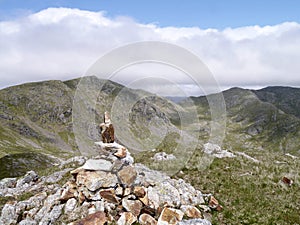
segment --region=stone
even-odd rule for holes
[[[177,158],[172,154],[168,154],[164,152],[161,152],[157,153],[151,158],[155,161],[163,161],[174,160]]]
[[[66,203],[64,208],[64,212],[67,213],[72,212],[76,206],[77,202],[75,198],[70,198]]]
[[[19,188],[25,184],[29,184],[30,182],[34,182],[38,180],[38,176],[36,172],[34,171],[30,171],[26,173],[24,177],[19,179],[17,182],[16,187]]]
[[[211,212],[210,206],[209,208],[207,205],[199,205],[199,208],[204,212]]]
[[[171,183],[166,180],[161,183],[160,183],[153,187],[148,187],[148,197],[150,206],[155,208],[156,209],[160,206],[162,206],[179,207],[181,203],[180,199],[180,195],[178,191],[175,187],[171,185]]]
[[[104,123],[99,124],[101,133],[102,141],[104,143],[113,143],[114,141],[114,128],[111,122],[110,117],[108,113],[109,112],[105,112],[104,117]]]
[[[137,176],[137,173],[134,167],[130,165],[124,167],[118,172],[118,176],[122,184],[126,186],[132,186]]]
[[[203,218],[203,217],[200,211],[196,207],[189,205],[182,205],[180,208],[183,213],[184,211],[184,213],[187,217],[195,219],[198,218]]]
[[[133,194],[139,198],[143,198],[146,194],[146,192],[144,188],[140,186],[135,186],[133,190]]]
[[[211,196],[209,202],[209,204],[208,204],[210,208],[215,210],[217,211],[221,211],[223,207],[219,204],[218,200],[213,196]]]
[[[139,223],[142,225],[157,225],[157,221],[151,216],[148,214],[141,214],[139,218]]]
[[[103,159],[90,159],[85,162],[85,164],[81,167],[86,170],[97,171],[97,170],[104,171],[111,171],[113,165],[112,164],[110,161]]]
[[[100,188],[107,188],[116,186],[118,182],[117,176],[111,173],[102,171],[80,171],[77,175],[76,180],[77,186],[82,185],[86,186],[88,190],[93,191],[95,191],[99,189]]]
[[[118,151],[114,153],[114,157],[115,156],[119,158],[125,158],[127,155],[127,149],[124,147],[120,148],[117,150]]]
[[[83,219],[82,219],[74,224],[76,225],[104,225],[108,220],[105,213],[100,211],[94,213],[89,215]]]
[[[161,213],[159,217],[157,225],[175,225],[180,221],[181,221],[184,215],[184,213],[179,210],[171,208],[169,208],[165,207]]]
[[[77,175],[80,171],[81,172],[86,170],[81,167],[79,167],[69,172],[74,176],[75,179]]]
[[[0,181],[0,189],[10,188],[14,188],[16,186],[17,182],[17,178],[5,178],[1,180]]]
[[[47,178],[46,176],[45,182],[48,183],[56,183],[60,181],[63,177],[66,174],[72,170],[71,168],[67,168],[61,171],[56,172],[51,175],[50,174]]]
[[[143,205],[142,204],[139,200],[129,200],[128,198],[124,198],[122,201],[122,205],[127,211],[132,213],[134,216],[138,216],[140,213]]]
[[[146,206],[150,205],[149,204],[149,200],[147,192],[146,193],[144,197],[139,197],[139,200]]]
[[[115,191],[112,187],[111,189],[103,190],[100,191],[100,196],[104,199],[111,203],[118,204],[119,204],[119,198],[116,196]]]
[[[293,184],[293,180],[286,177],[283,177],[282,180],[283,183],[289,185],[287,186],[291,186]]]
[[[232,158],[236,156],[232,153],[226,150],[222,150],[220,146],[216,144],[210,143],[206,143],[205,145],[204,143],[203,149],[204,153],[214,156],[218,158],[226,158],[224,157]]]
[[[78,200],[79,204],[82,204],[86,199],[86,198],[83,192],[81,191],[79,192],[78,193]]]
[[[17,213],[16,215],[16,208],[14,204],[5,204],[2,210],[1,217],[0,217],[2,220],[3,224],[15,224],[17,223],[18,215]]]
[[[63,207],[64,207],[64,204],[60,205],[54,205],[51,211],[49,212],[51,213],[45,213],[41,218],[41,222],[40,220],[39,225],[43,225],[52,224],[61,216]]]
[[[137,217],[135,216],[130,212],[123,212],[117,222],[117,225],[130,225],[137,221]]]

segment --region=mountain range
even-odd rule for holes
[[[59,160],[80,154],[73,130],[72,109],[74,96],[80,79],[64,81],[55,80],[35,83],[28,83],[3,89],[0,92],[0,142],[1,172],[0,177],[19,175],[38,163],[42,167]],[[300,135],[300,89],[287,87],[268,87],[260,90],[250,90],[239,88],[233,88],[222,92],[226,105],[226,135],[222,147],[231,150],[250,152],[265,150],[279,152],[288,152],[299,155],[300,143],[298,142]],[[174,142],[176,143],[181,126],[180,115],[189,111],[190,99],[197,109],[199,121],[192,121],[187,127],[196,138],[199,134],[199,147],[208,141],[211,118],[209,105],[206,96],[185,98],[177,104],[166,98],[142,91],[130,89],[111,81],[102,80],[95,77],[88,77],[95,92],[99,92],[95,105],[90,106],[96,122],[82,131],[88,133],[88,140],[86,144],[100,139],[97,124],[102,123],[102,112],[111,110],[116,97],[121,92],[122,98],[136,101],[130,113],[129,123],[121,126],[129,126],[134,135],[139,137],[140,143],[133,143],[132,146],[137,145],[141,148],[147,149],[147,139],[149,134],[165,131],[166,137],[160,146],[166,148]],[[15,170],[10,170],[13,165]],[[96,89],[102,87],[102,91]]]
[[[142,163],[153,169],[162,170],[175,178],[187,180],[195,187],[207,193],[214,193],[224,207],[220,214],[213,214],[213,224],[300,224],[298,213],[300,208],[299,189],[300,123],[300,89],[289,87],[267,87],[260,90],[233,88],[212,95],[186,98],[163,97],[141,90],[130,89],[112,81],[99,79],[93,76],[64,81],[55,80],[23,84],[0,90],[0,178],[21,176],[31,169],[43,175],[49,175],[62,169],[58,165],[74,156],[95,154],[93,147],[95,141],[101,140],[99,133],[99,125],[103,120],[104,111],[111,112],[117,142],[127,147],[133,155],[137,163]],[[212,99],[217,95],[223,98],[227,112],[218,118],[212,118]],[[220,140],[211,138],[211,132],[219,123],[226,125],[220,134]],[[223,153],[235,157],[205,158],[203,152]],[[156,157],[169,157],[173,160],[156,161]],[[292,180],[293,184],[286,186],[282,181]],[[88,85],[85,91],[81,91],[82,84]],[[0,205],[8,200],[0,198]],[[215,140],[219,143],[210,143]]]

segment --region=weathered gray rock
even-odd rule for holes
[[[24,177],[19,179],[17,182],[16,187],[18,188],[22,187],[22,186],[27,184],[29,187],[29,183],[36,181],[37,181],[38,177],[38,174],[37,173],[33,171],[29,171],[29,173],[28,171]]]
[[[64,204],[60,204],[62,205],[57,205],[53,206],[53,207],[49,214],[45,214],[44,216],[39,223],[39,225],[47,225],[52,224],[60,217],[62,213],[62,209],[64,208]]]
[[[66,202],[64,210],[65,214],[66,213],[72,212],[76,206],[77,204],[77,200],[75,198],[71,198]]]
[[[83,185],[87,187],[89,191],[95,191],[99,189],[100,187],[105,188],[113,187],[117,185],[118,181],[117,176],[111,173],[102,171],[81,171],[77,174],[77,178],[76,182],[78,186]]]
[[[56,183],[62,179],[63,177],[64,176],[73,169],[71,168],[67,168],[61,171],[56,172],[51,175],[50,175],[45,178],[45,182],[50,183]]]
[[[17,224],[18,214],[16,214],[16,209],[15,204],[5,204],[2,210],[1,216],[0,218],[0,222],[1,220],[3,224]]]
[[[215,157],[219,158],[223,158],[227,157],[231,158],[236,156],[232,153],[226,150],[222,150],[221,147],[216,144],[209,143],[205,143],[207,144],[204,144],[204,150],[203,148],[204,153],[215,156]]]
[[[10,188],[14,188],[16,186],[17,182],[17,178],[5,178],[1,180],[0,181],[0,191],[1,193],[1,189]]]
[[[112,167],[112,163],[110,161],[103,159],[90,159],[85,162],[85,164],[81,167],[86,170],[97,171],[97,170],[104,171],[111,171]]]

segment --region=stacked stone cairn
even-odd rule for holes
[[[94,149],[96,156],[84,159],[80,167],[75,169],[68,168],[48,176],[39,178],[37,174],[33,171],[28,172],[22,179],[6,178],[0,182],[0,196],[12,196],[27,192],[38,193],[28,199],[21,201],[12,201],[5,204],[2,210],[0,218],[0,224],[41,225],[57,224],[80,225],[101,225],[106,224],[129,225],[133,224],[150,225],[210,225],[211,215],[210,210],[221,210],[221,206],[213,196],[206,197],[199,191],[181,179],[173,179],[161,172],[152,170],[141,164],[135,163],[127,148],[113,141],[115,137],[109,137],[114,134],[111,122],[104,124],[107,129],[101,134],[106,137],[100,142],[95,142]],[[57,185],[63,176],[71,172],[71,177],[63,186]],[[81,162],[83,158],[75,159]],[[107,115],[105,123],[109,119]]]

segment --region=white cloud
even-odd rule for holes
[[[246,87],[255,86],[282,85],[300,86],[300,77],[298,73],[300,69],[300,24],[293,22],[288,22],[272,26],[251,26],[236,28],[227,28],[223,30],[211,29],[202,29],[198,27],[160,27],[154,24],[141,24],[128,17],[108,18],[104,12],[93,12],[76,9],[62,8],[51,8],[11,21],[0,21],[0,69],[1,87],[29,81],[52,79],[67,79],[82,76],[88,67],[101,56],[112,49],[132,42],[153,40],[170,42],[186,48],[196,54],[210,69],[221,86],[227,87],[234,86],[242,86]],[[167,69],[152,68],[155,75],[163,74],[166,79],[172,80],[178,84],[184,89],[188,87],[189,91],[193,90],[193,94],[197,94],[197,90],[190,87],[194,84],[188,79],[184,79],[184,76],[176,76]],[[143,68],[136,71],[130,70],[132,74],[139,76],[143,75]],[[124,76],[118,81],[129,82],[134,76]],[[147,67],[145,75],[151,73],[151,67]],[[168,90],[173,90],[169,85]]]

